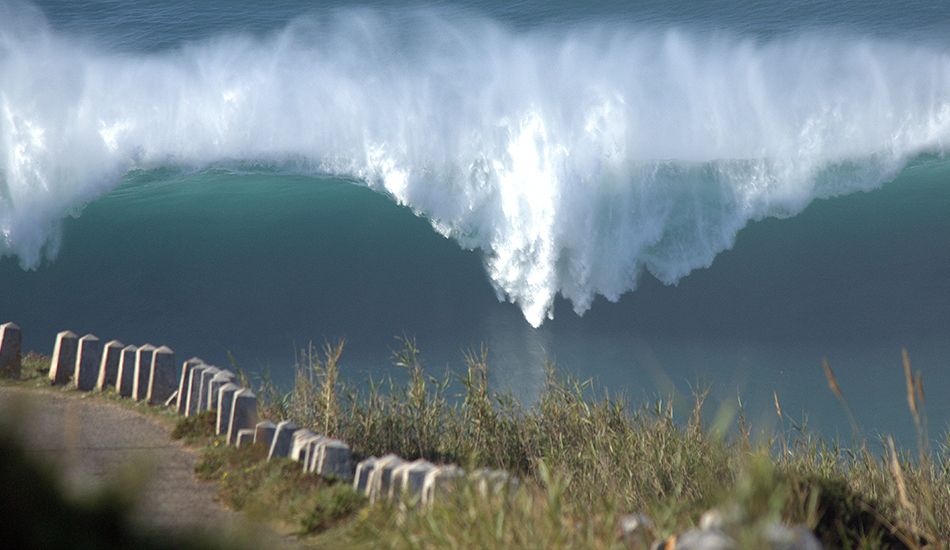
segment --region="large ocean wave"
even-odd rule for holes
[[[58,34],[30,10],[11,10],[0,20],[0,255],[16,255],[27,270],[56,257],[63,219],[117,186],[127,170],[163,166],[194,168],[237,162],[263,163],[280,170],[348,176],[405,204],[463,247],[480,249],[499,298],[516,302],[534,327],[553,314],[554,297],[560,292],[582,314],[598,293],[612,300],[635,288],[644,270],[669,284],[712,261],[750,220],[798,214],[811,200],[880,186],[922,153],[944,154],[950,144],[950,52],[938,46],[824,30],[764,40],[722,33],[618,24],[588,24],[575,28],[515,30],[485,18],[444,10],[342,10],[301,18],[269,37],[229,34],[156,53],[117,52],[88,38]]]

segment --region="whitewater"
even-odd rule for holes
[[[694,270],[710,266],[750,221],[798,215],[813,200],[878,188],[910,165],[944,155],[950,146],[950,46],[939,41],[880,36],[828,27],[764,37],[723,30],[591,20],[569,26],[519,28],[475,13],[447,8],[399,10],[343,8],[304,15],[270,33],[225,32],[150,52],[120,50],[92,37],[53,30],[38,11],[19,4],[0,9],[0,255],[17,257],[23,269],[34,269],[58,256],[64,220],[119,186],[125,173],[162,167],[199,171],[210,168],[346,177],[407,206],[465,249],[479,249],[498,298],[516,303],[534,328],[552,316],[558,293],[581,315],[599,294],[612,301],[635,289],[644,271],[671,285]]]

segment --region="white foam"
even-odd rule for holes
[[[266,39],[230,35],[153,54],[111,53],[51,32],[40,19],[18,15],[0,25],[0,254],[17,256],[26,269],[56,255],[62,219],[116,186],[126,169],[170,164],[203,166],[235,159],[280,163],[292,158],[296,170],[352,175],[430,219],[436,229],[467,247],[482,249],[499,298],[515,301],[535,327],[551,314],[554,296],[561,292],[581,314],[598,293],[612,300],[635,287],[644,268],[669,284],[711,261],[749,220],[796,214],[813,199],[877,186],[922,151],[946,151],[950,137],[950,52],[923,45],[830,33],[794,36],[767,41],[692,32],[605,25],[517,32],[484,19],[432,9],[396,14],[367,10],[345,10],[304,18]]]

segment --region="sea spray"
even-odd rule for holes
[[[612,300],[635,287],[644,269],[668,284],[711,262],[750,220],[798,214],[813,199],[877,187],[922,153],[945,153],[950,137],[950,51],[941,47],[825,30],[764,39],[719,33],[621,23],[516,30],[483,17],[431,9],[399,11],[343,9],[299,18],[280,31],[264,36],[227,34],[152,53],[118,52],[51,30],[41,19],[14,14],[0,25],[0,255],[16,255],[25,269],[55,257],[63,218],[116,187],[127,170],[168,166],[189,170],[244,162],[283,171],[348,176],[410,207],[463,247],[480,249],[499,298],[516,302],[534,327],[553,314],[554,297],[560,292],[582,314],[598,293]]]

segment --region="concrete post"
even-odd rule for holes
[[[130,345],[123,348],[120,358],[116,384],[117,393],[122,397],[132,397],[133,391],[135,372],[135,363],[136,353],[138,349],[137,346]]]
[[[198,379],[199,386],[197,399],[198,398],[196,413],[200,413],[210,409],[208,408],[210,389],[210,382],[221,370],[212,366],[200,371]]]
[[[136,351],[133,381],[132,397],[136,402],[146,399],[152,360],[156,347],[150,344],[145,344]]]
[[[440,494],[448,494],[458,484],[460,480],[464,479],[465,473],[460,467],[453,465],[447,465],[430,470],[425,476],[422,489],[421,504],[424,506],[431,506],[435,499],[437,492]]]
[[[17,380],[21,377],[21,362],[22,358],[21,339],[22,337],[20,328],[11,322],[0,325],[0,376]]]
[[[228,433],[228,444],[234,444],[240,430],[249,428],[256,425],[258,421],[256,394],[247,389],[243,389],[235,393],[232,408],[232,415]]]
[[[173,351],[166,346],[161,346],[154,351],[151,362],[149,379],[145,399],[149,404],[164,403],[171,397],[175,390],[174,382],[176,378],[175,365],[175,356]]]
[[[229,430],[232,417],[232,413],[233,399],[235,394],[242,389],[237,385],[233,383],[227,383],[219,389],[216,430],[216,434],[222,435],[227,435]]]
[[[83,391],[89,391],[94,390],[101,361],[101,342],[99,338],[92,334],[88,334],[79,339],[77,349],[77,355],[74,367],[73,379],[78,390]]]
[[[276,425],[270,421],[262,421],[257,424],[255,428],[255,433],[254,442],[264,444],[269,451],[272,444],[276,430]]]
[[[426,475],[432,470],[436,468],[435,465],[423,459],[419,459],[412,462],[404,463],[394,470],[393,477],[389,492],[389,498],[393,498],[405,495],[409,497],[419,497],[422,491]]]
[[[118,369],[122,351],[123,344],[116,340],[108,341],[103,347],[95,389],[98,391],[104,391],[108,385],[115,386],[117,382]]]
[[[250,445],[254,443],[255,430],[250,428],[239,430],[235,446],[237,447]]]
[[[188,389],[186,408],[186,416],[191,417],[196,415],[200,412],[199,408],[201,395],[201,380],[202,374],[206,369],[215,368],[205,364],[200,364],[192,367],[189,376]]]
[[[366,493],[370,500],[371,504],[376,502],[380,496],[388,495],[393,470],[405,461],[392,453],[378,459],[370,473]]]
[[[351,451],[348,445],[342,441],[334,439],[330,439],[319,442],[315,449],[316,457],[316,461],[313,468],[314,472],[325,477],[336,476],[345,479],[351,479],[353,472],[351,468]]]
[[[378,459],[377,457],[369,457],[359,462],[356,467],[353,489],[357,492],[369,496],[369,484],[371,474],[376,467]]]
[[[57,338],[54,348],[49,375],[52,385],[66,384],[74,373],[78,343],[78,336],[74,333],[70,331],[64,331],[57,334]]]
[[[304,429],[300,429],[293,433],[290,447],[289,458],[298,462],[307,455],[307,446],[318,437],[314,432]]]
[[[183,363],[176,403],[176,408],[179,415],[186,415],[187,409],[188,398],[190,394],[191,370],[196,366],[204,363],[201,359],[194,357]]]
[[[293,422],[287,420],[278,423],[273,441],[268,454],[268,460],[277,457],[287,457],[290,452],[292,438],[294,433],[301,428]]]
[[[236,374],[229,370],[225,369],[221,369],[218,373],[213,376],[209,381],[209,391],[207,392],[207,410],[217,410],[218,404],[218,395],[220,387],[229,382],[237,383],[237,378]]]

